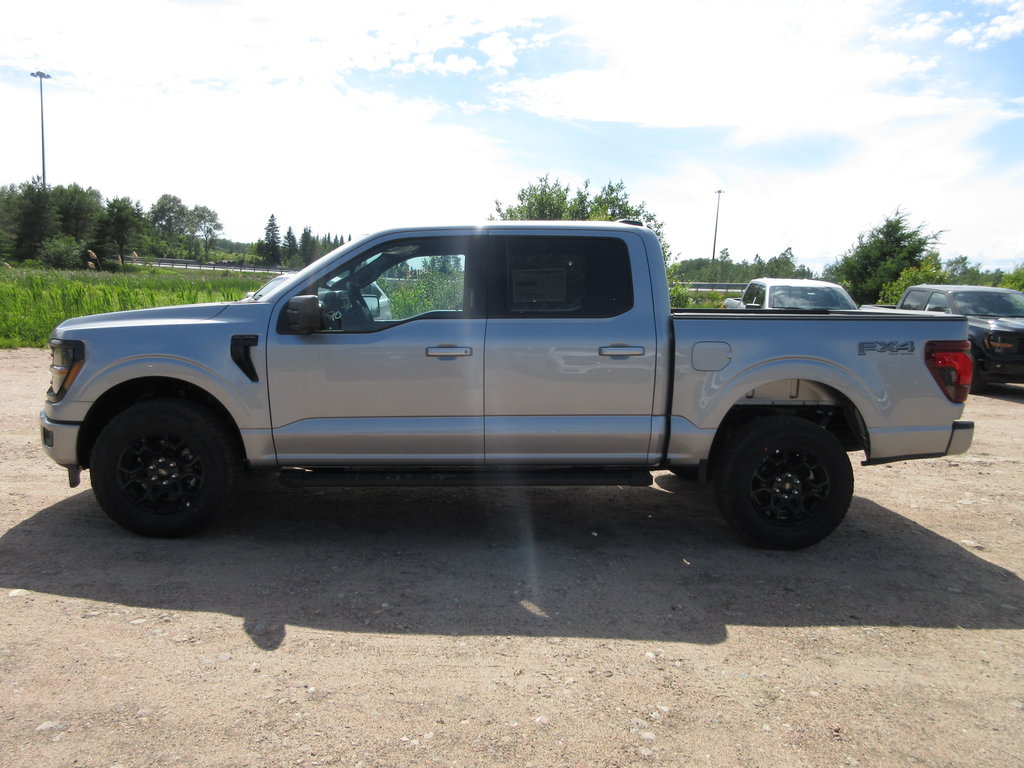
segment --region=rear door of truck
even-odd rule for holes
[[[657,358],[655,317],[652,306],[650,277],[638,236],[544,231],[509,234],[498,231],[487,237],[488,316],[485,347],[484,434],[486,463],[498,466],[508,464],[644,464],[649,461]]]

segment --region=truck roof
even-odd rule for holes
[[[906,291],[918,289],[946,291],[976,291],[1000,293],[1020,293],[1020,291],[1010,288],[991,286],[982,286],[962,284],[919,284],[907,288]]]

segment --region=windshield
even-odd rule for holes
[[[272,290],[282,283],[288,280],[292,275],[280,275],[275,277],[268,282],[257,291],[247,297],[256,302],[261,299]]]
[[[1024,294],[1017,292],[1005,292],[966,291],[954,293],[957,312],[964,315],[995,317],[1024,317]]]
[[[855,304],[843,290],[828,286],[783,286],[775,288],[772,294],[772,307],[779,309],[830,309],[853,310],[857,308]]]

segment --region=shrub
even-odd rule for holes
[[[40,260],[45,266],[57,269],[68,269],[83,268],[83,262],[84,246],[72,236],[63,234],[50,237],[43,241],[39,252]]]

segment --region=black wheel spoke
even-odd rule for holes
[[[203,488],[203,463],[194,450],[182,438],[172,435],[155,435],[137,439],[128,445],[121,454],[117,469],[120,488],[133,502],[156,514],[171,514],[188,509],[195,501]]]
[[[750,486],[750,499],[756,513],[767,522],[781,526],[791,526],[798,525],[815,514],[827,498],[829,491],[829,481],[827,472],[816,455],[808,451],[800,449],[778,449],[765,458],[752,474]]]

